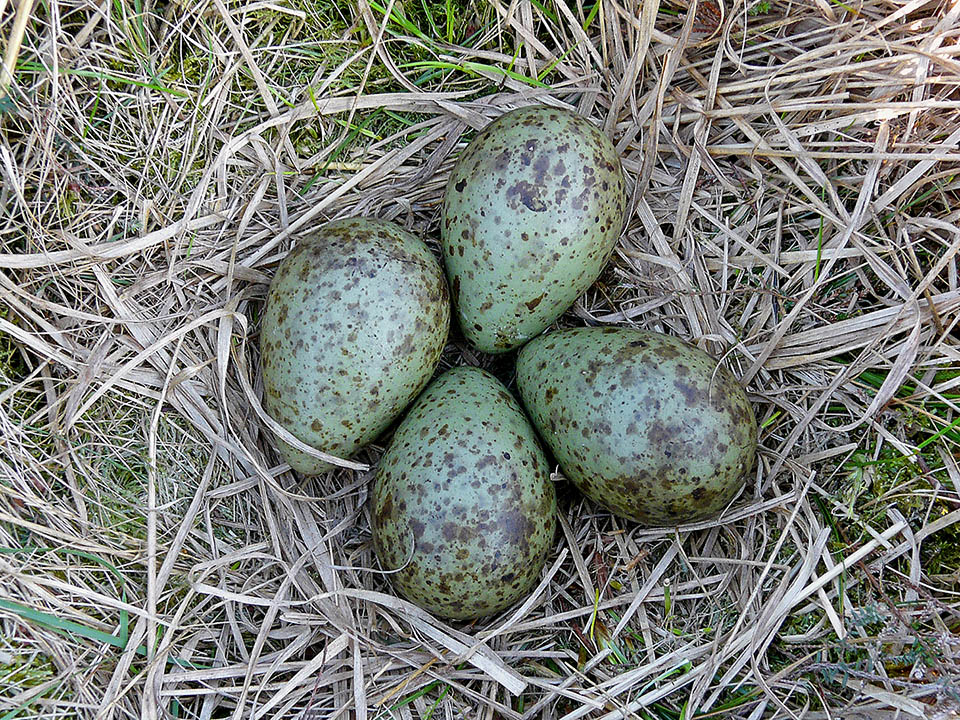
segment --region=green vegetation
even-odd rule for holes
[[[0,711],[0,720],[65,713],[77,690],[61,678],[68,665],[98,694],[104,690],[137,620],[133,612],[89,599],[105,596],[143,609],[146,603],[146,506],[149,427],[165,374],[152,355],[66,431],[54,425],[145,344],[213,308],[237,312],[231,338],[215,322],[183,339],[158,427],[158,546],[164,558],[214,453],[211,484],[158,599],[159,637],[171,639],[180,670],[244,664],[260,638],[262,657],[293,664],[252,678],[242,714],[265,702],[345,627],[356,629],[371,708],[421,718],[482,715],[491,680],[470,664],[450,666],[437,643],[406,623],[403,613],[330,591],[330,587],[389,593],[388,579],[371,569],[365,478],[346,472],[300,482],[264,460],[265,432],[237,383],[242,362],[258,392],[255,343],[265,278],[298,235],[279,237],[282,217],[293,223],[376,159],[433,131],[445,107],[421,102],[432,93],[458,91],[470,114],[488,102],[534,102],[544,93],[586,109],[603,124],[640,35],[638,18],[596,1],[534,0],[514,5],[512,26],[487,0],[371,0],[367,19],[356,4],[325,0],[266,3],[223,2],[243,41],[239,44],[215,4],[113,0],[102,8],[35,3],[15,70],[15,91],[0,100],[0,255],[34,255],[135,240],[182,220],[201,177],[213,178],[192,216],[222,219],[120,257],[0,268],[29,298],[24,315],[0,302],[0,317],[38,340],[26,345],[0,332],[0,561],[0,697],[35,689],[38,696]],[[824,588],[847,633],[842,641],[816,601],[785,616],[759,667],[745,666],[708,712],[691,708],[688,685],[636,712],[644,720],[688,720],[750,714],[765,695],[761,680],[785,672],[771,690],[790,707],[838,712],[854,700],[857,681],[888,682],[894,694],[926,685],[925,704],[954,697],[955,647],[960,549],[957,490],[943,459],[960,457],[960,388],[945,385],[960,376],[951,314],[923,320],[917,363],[878,414],[851,432],[838,432],[876,397],[894,362],[824,341],[829,359],[761,370],[749,385],[763,425],[759,497],[794,497],[816,471],[807,495],[715,530],[657,534],[609,521],[589,507],[569,517],[574,541],[558,534],[555,552],[575,543],[598,592],[586,600],[579,566],[569,557],[523,622],[587,606],[573,619],[496,637],[489,649],[523,676],[571,682],[571,691],[601,698],[597,685],[684,646],[723,646],[754,586],[759,593],[737,633],[750,633],[758,609],[801,566],[819,528],[829,528],[826,551],[839,563],[903,516],[915,535],[941,521],[919,544],[920,583],[911,551],[875,568],[880,549]],[[863,253],[830,261],[841,227],[816,207],[819,202],[855,209],[881,126],[891,130],[873,198],[897,184],[916,163],[896,156],[930,151],[958,125],[955,108],[902,109],[916,90],[900,73],[940,22],[939,7],[920,7],[884,29],[887,45],[849,46],[848,38],[889,8],[832,1],[837,22],[819,20],[807,7],[760,0],[730,19],[730,33],[687,48],[663,95],[658,86],[689,8],[686,2],[661,3],[648,56],[611,121],[633,180],[645,166],[653,118],[646,100],[662,97],[657,153],[643,200],[611,264],[564,324],[634,324],[717,344],[732,366],[746,371],[780,329],[786,337],[903,302]],[[857,231],[844,250],[871,250],[929,310],[930,298],[955,288],[951,267],[921,289],[919,285],[954,245],[960,182],[952,164],[939,162]],[[391,173],[340,196],[317,216],[384,210],[435,239],[439,177],[399,198]],[[626,605],[604,610],[604,601],[631,593],[657,563],[629,558],[668,546],[677,537],[684,549],[654,588],[664,599],[643,604],[656,645],[649,649],[637,618],[612,638]],[[209,697],[214,717],[234,714],[244,676],[202,681],[166,708],[175,716],[191,718]],[[352,683],[352,646],[291,690],[302,697],[288,711],[306,716],[310,693],[329,698],[332,682]],[[648,675],[611,702],[618,706],[703,668],[704,655]],[[324,101],[411,91],[419,102],[330,114]],[[511,382],[513,358],[477,356],[455,335],[445,363],[484,365]],[[144,646],[138,647],[116,713],[136,717],[146,663]],[[673,240],[681,189],[696,152],[707,153],[693,189],[688,226]],[[445,173],[450,144],[471,137],[471,131],[431,143],[400,170],[432,162]],[[814,418],[805,413],[853,361],[866,362]],[[521,696],[495,698],[524,714],[545,695],[532,685]],[[823,283],[790,328],[780,326],[814,279]],[[947,98],[950,83],[933,73],[922,89],[930,101]],[[715,59],[720,65],[713,111],[701,114]],[[796,459],[850,444],[843,453],[798,469]],[[570,697],[554,697],[547,711],[559,716],[582,706]],[[730,584],[680,592],[715,571]],[[69,367],[35,349],[48,345],[73,358]],[[54,602],[34,590],[32,581],[56,583]],[[950,61],[946,44],[929,56],[933,67]],[[290,110],[312,108],[315,116],[286,123]],[[459,629],[476,636],[505,618]],[[649,210],[667,245],[648,236]],[[798,103],[773,117],[767,101]],[[779,260],[785,273],[774,272],[753,253]],[[771,143],[772,154],[752,141],[746,126]],[[728,657],[705,682],[717,683],[730,666]],[[309,556],[321,537],[331,557]],[[738,52],[715,54],[726,36]],[[385,665],[409,651],[416,663]],[[806,128],[823,121],[831,130],[809,135]],[[699,553],[737,562],[691,561]],[[702,2],[697,33],[712,12]],[[702,147],[693,129],[707,119]],[[286,197],[275,197],[278,166]],[[221,151],[243,141],[222,165]],[[886,350],[907,333],[880,340]],[[232,353],[221,367],[220,340]],[[754,502],[752,482],[739,504]],[[782,260],[800,250],[808,261]]]

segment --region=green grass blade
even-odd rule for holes
[[[954,420],[954,421],[920,443],[917,445],[917,452],[921,451],[930,444],[934,442],[941,437],[946,436],[950,439],[954,439],[952,432],[955,429],[960,425],[960,417]]]
[[[553,11],[547,7],[539,0],[531,0],[532,4],[546,17],[553,23],[559,23],[559,18]]]
[[[448,693],[450,688],[450,685],[445,686],[436,700],[425,715],[424,720],[430,720],[439,704]]]
[[[430,26],[431,31],[435,37],[440,37],[441,33],[437,26],[426,0],[421,0],[421,6],[423,9],[425,15]]]
[[[95,79],[125,85],[130,85],[154,90],[178,97],[187,98],[191,97],[191,93],[173,88],[166,87],[155,82],[145,82],[100,71],[96,71],[61,67],[59,71],[63,74]],[[41,72],[48,72],[47,68],[37,63],[31,62],[25,62],[18,65],[18,71]]]
[[[68,620],[62,619],[50,614],[42,612],[21,604],[0,598],[0,609],[5,609],[22,617],[66,635],[77,635],[92,641],[111,645],[115,647],[123,648],[124,644],[120,637]],[[145,647],[140,649],[145,655]]]
[[[460,71],[472,76],[482,76],[482,71],[505,76],[532,86],[548,89],[551,87],[535,78],[530,78],[515,71],[481,63],[467,61],[459,64],[445,61],[418,61],[401,66],[407,68],[427,68]]]
[[[418,698],[428,693],[439,685],[441,681],[434,681],[425,685],[425,686],[399,701],[390,708],[391,711],[395,711],[401,707],[409,704]]]
[[[423,41],[432,47],[434,46],[432,39],[424,33],[421,29],[408,19],[397,12],[395,5],[390,14],[389,19],[398,25],[408,33]],[[383,16],[386,16],[386,8],[375,2],[371,1],[369,4],[372,9],[378,12]]]
[[[0,598],[0,609],[9,611],[23,618],[68,636],[79,636],[95,642],[106,644],[122,649],[126,647],[129,634],[127,629],[122,630],[122,638],[69,620],[65,620],[52,615],[6,599]],[[211,666],[169,656],[167,662],[189,669],[203,669]],[[141,645],[135,651],[137,655],[147,656],[146,646]]]
[[[51,552],[72,555],[88,560],[102,566],[117,578],[122,584],[126,584],[127,580],[117,568],[110,563],[95,555],[87,552],[70,548],[60,548],[36,546],[25,546],[18,548],[0,546],[0,554],[30,553],[37,552]]]
[[[33,695],[17,707],[0,716],[0,720],[14,720],[21,712],[25,710],[33,703],[61,684],[55,680],[50,682],[47,687]]]
[[[598,14],[600,8],[601,0],[597,0],[594,4],[590,10],[586,19],[584,22],[583,27],[584,31],[587,31],[589,27]]]

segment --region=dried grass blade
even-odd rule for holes
[[[318,653],[277,690],[270,697],[263,705],[258,708],[253,720],[260,720],[290,695],[290,693],[304,686],[305,682],[321,670],[327,664],[331,662],[351,644],[350,634],[344,633],[332,641],[328,642],[322,651]]]
[[[442,629],[436,625],[437,621],[420,608],[402,599],[377,592],[349,588],[339,591],[341,595],[365,600],[397,611],[403,618],[421,632],[440,644],[456,656],[460,656],[470,650],[469,637],[450,628]],[[485,646],[481,645],[464,660],[486,674],[509,691],[513,695],[519,695],[527,687],[527,682],[519,673],[505,665],[499,657]]]
[[[353,647],[353,692],[355,716],[356,720],[367,720],[367,704],[363,662],[360,645],[359,641],[355,638],[352,643]]]
[[[911,307],[914,311],[913,327],[905,343],[900,347],[895,361],[867,409],[862,416],[849,423],[837,427],[836,432],[849,432],[870,419],[892,399],[905,380],[910,375],[920,349],[920,341],[922,325],[921,321],[922,315],[919,304],[916,299],[904,304]]]
[[[884,689],[863,681],[857,681],[856,686],[864,695],[879,701],[885,705],[899,710],[910,716],[922,718],[930,718],[929,705],[901,694],[891,692]]]
[[[697,15],[698,0],[691,0],[677,43],[669,51],[653,97],[653,113],[649,124],[650,128],[645,146],[641,169],[637,182],[638,192],[645,192],[652,176],[657,154],[665,96],[687,48]]]
[[[222,218],[216,215],[209,215],[192,220],[181,220],[140,237],[120,242],[109,242],[88,247],[83,250],[66,250],[29,254],[0,254],[0,268],[15,269],[35,269],[80,261],[99,262],[137,254],[161,244],[181,234],[203,229],[223,222]]]
[[[771,339],[766,342],[753,363],[741,378],[744,383],[749,383],[779,345],[787,331],[819,288],[826,282],[835,259],[827,261],[818,279],[810,285],[784,319],[777,326]],[[854,209],[835,247],[842,249],[863,221],[869,198],[872,194],[881,163],[877,161],[872,161],[866,174]],[[881,148],[885,147],[889,136],[889,127],[885,122],[879,131],[875,146]]]
[[[34,0],[20,0],[14,22],[0,68],[0,99],[6,94],[14,79],[14,71],[29,20]]]
[[[671,544],[652,571],[621,618],[611,635],[615,639],[625,627],[647,595],[660,580],[680,550],[680,540],[678,536]]]
[[[876,199],[873,203],[873,212],[879,214],[891,204],[900,198],[902,194],[918,180],[928,174],[931,168],[940,161],[934,159],[920,161],[893,185]],[[960,128],[956,128],[944,141],[927,150],[932,153],[940,151],[945,152],[956,149],[960,143]]]

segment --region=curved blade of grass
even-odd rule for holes
[[[95,642],[106,644],[122,649],[127,645],[123,638],[69,620],[65,620],[52,615],[6,599],[0,598],[0,609],[6,610],[15,614],[25,620],[31,621],[65,635],[73,635],[82,637]],[[194,669],[204,669],[211,666],[196,663],[187,660],[171,657],[168,661],[179,666]],[[135,651],[138,655],[146,656],[146,646],[140,645]]]
[[[439,37],[441,33],[434,19],[431,11],[426,1],[427,0],[420,0],[420,3],[430,27],[431,32],[435,37]]]
[[[436,47],[433,39],[426,35],[418,26],[402,15],[398,13],[395,5],[390,14],[390,20],[394,22],[409,33],[413,35],[427,44],[431,47]],[[382,15],[386,16],[386,8],[371,0],[369,4],[372,9]],[[388,27],[387,32],[391,34],[395,34]]]
[[[505,76],[517,81],[536,87],[548,89],[552,87],[537,79],[528,77],[515,71],[481,63],[471,62],[455,63],[443,61],[420,61],[406,64],[400,67],[458,70],[472,76],[482,76],[482,71]]]
[[[67,555],[72,555],[83,558],[100,565],[112,573],[123,584],[127,584],[127,579],[115,566],[96,555],[85,551],[68,548],[61,548],[37,546],[24,546],[19,548],[0,546],[0,554],[30,553],[35,552],[52,552]]]
[[[124,644],[121,638],[111,634],[69,620],[65,620],[6,599],[0,598],[0,609],[4,609],[14,613],[24,619],[32,621],[49,628],[67,635],[77,635],[96,642],[107,644],[122,648]],[[137,651],[141,654],[145,654],[145,648],[141,647]]]
[[[36,546],[26,546],[19,548],[4,547],[0,546],[0,554],[8,554],[38,552],[52,552],[67,555],[73,555],[93,562],[103,567],[120,580],[122,589],[121,599],[125,604],[127,600],[126,589],[127,579],[115,566],[96,555],[88,552],[69,548],[59,548]],[[129,630],[129,612],[122,608],[119,612],[120,638],[125,648],[127,642]]]
[[[60,678],[54,678],[30,690],[32,694],[28,697],[19,705],[1,716],[0,720],[12,720],[29,707],[34,702],[48,693],[54,688],[61,684]],[[21,692],[20,697],[24,696]]]
[[[58,71],[62,74],[95,79],[151,89],[178,97],[185,98],[190,98],[192,93],[164,86],[154,82],[146,82],[99,71],[87,70],[64,67],[60,67]],[[48,72],[49,69],[35,62],[24,62],[17,66],[19,70],[35,72]]]

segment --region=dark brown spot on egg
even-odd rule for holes
[[[382,526],[387,518],[391,517],[393,509],[392,494],[388,493],[382,504],[380,511],[376,514],[376,520],[377,524]]]
[[[684,399],[688,405],[695,405],[702,397],[702,395],[698,388],[693,384],[687,383],[681,380],[676,380],[673,384],[676,390]]]
[[[543,293],[536,298],[525,303],[528,310],[532,311],[544,300],[545,294]]]

